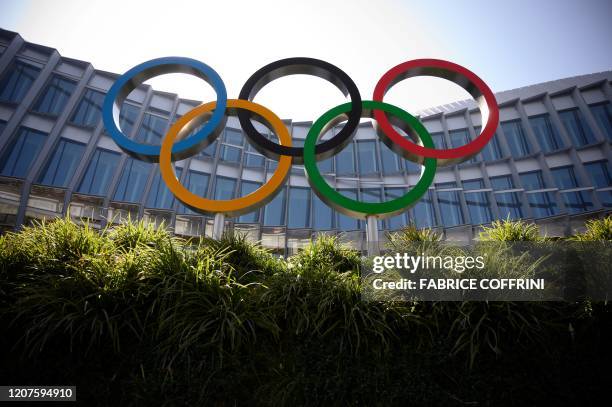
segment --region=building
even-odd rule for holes
[[[130,217],[170,225],[178,236],[198,236],[212,233],[212,217],[196,214],[180,204],[162,183],[157,166],[129,158],[105,133],[100,112],[105,93],[119,75],[97,70],[89,63],[60,56],[54,49],[26,42],[18,34],[0,29],[0,228],[8,231],[37,218],[69,215],[76,220],[87,218],[98,227]],[[433,227],[442,231],[447,239],[469,240],[477,234],[481,226],[499,218],[529,219],[541,225],[541,230],[548,235],[567,235],[582,225],[586,219],[609,214],[612,208],[612,177],[611,162],[612,122],[611,88],[612,70],[553,81],[495,94],[501,110],[500,124],[496,136],[476,158],[459,165],[440,168],[427,195],[403,215],[379,222],[380,235],[413,221],[419,227]],[[291,253],[316,234],[342,232],[342,238],[363,249],[366,223],[335,213],[311,192],[301,166],[294,165],[288,184],[278,196],[263,209],[228,221],[226,227],[247,232],[249,236],[282,253]],[[395,197],[418,180],[420,167],[396,155],[377,139],[370,123],[362,123],[352,143],[335,157],[319,162],[319,167],[345,195],[373,201]],[[231,117],[221,138],[196,156],[176,163],[181,182],[196,193],[221,200],[244,194],[257,188],[277,163],[260,156],[243,138],[236,118]],[[172,122],[199,103],[142,86],[131,94],[121,113],[122,129],[136,140],[158,144]],[[433,136],[437,147],[463,145],[479,131],[480,117],[473,101],[464,101],[421,111],[420,118]],[[303,140],[311,123],[286,121],[297,145]]]

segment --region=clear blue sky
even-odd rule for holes
[[[207,2],[203,1],[51,0],[0,0],[0,27],[19,32],[26,40],[57,48],[62,55],[92,62],[96,68],[120,73],[145,60],[168,55],[179,55],[199,59],[214,67],[224,79],[230,97],[236,97],[243,83],[256,69],[276,59],[294,56],[307,56],[321,58],[339,66],[355,80],[364,98],[370,98],[377,80],[389,68],[408,59],[432,57],[452,60],[471,69],[484,79],[495,92],[559,78],[612,69],[612,0],[556,1],[475,1],[313,0],[301,2],[275,0]],[[285,118],[310,120],[344,100],[334,88],[318,78],[282,78],[264,88],[256,99]],[[438,79],[411,79],[393,89],[386,100],[412,111],[468,97],[463,91]],[[156,88],[203,100],[210,99],[214,93],[197,80],[170,75],[151,82]]]

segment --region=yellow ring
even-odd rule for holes
[[[195,119],[214,110],[217,102],[210,102],[196,107],[184,115],[172,125],[162,142],[160,153],[159,165],[162,178],[172,193],[184,204],[191,208],[209,213],[221,213],[231,216],[236,216],[253,211],[271,201],[283,185],[289,173],[292,163],[292,156],[281,156],[276,169],[269,181],[263,184],[260,188],[245,196],[229,200],[213,200],[198,196],[187,189],[177,179],[171,164],[172,158],[172,148],[177,137],[184,135],[185,131],[180,131],[186,127],[191,128],[195,125],[187,126]],[[250,101],[238,99],[227,99],[227,114],[233,114],[236,109],[244,109],[252,112],[266,123],[278,137],[281,145],[286,146],[292,146],[291,137],[285,125],[277,115],[263,106]]]

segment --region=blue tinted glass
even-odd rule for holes
[[[593,185],[600,188],[605,187],[612,186],[612,177],[608,165],[608,161],[599,161],[583,164],[588,173]]]
[[[127,103],[123,103],[120,113],[120,126],[123,133],[130,136],[135,125],[138,118],[140,107]]]
[[[21,127],[17,135],[9,148],[2,157],[2,169],[0,172],[3,175],[25,178],[32,163],[37,157],[46,139],[47,134],[31,129]]]
[[[149,113],[145,113],[143,120],[137,132],[135,140],[139,142],[155,145],[160,145],[162,139],[165,134],[168,123],[168,119],[153,115]]]
[[[147,198],[146,205],[148,208],[169,209],[173,207],[175,200],[174,196],[163,181],[159,172],[156,172]],[[177,179],[181,178],[182,168],[176,168],[175,172]]]
[[[449,131],[449,136],[452,148],[456,148],[461,147],[468,144],[470,140],[469,134],[467,129],[458,129]],[[464,162],[469,163],[476,162],[475,158],[472,158]]]
[[[20,103],[23,99],[40,72],[40,69],[27,64],[21,61],[16,61],[11,67],[0,81],[0,101],[15,103]]]
[[[446,142],[444,137],[444,133],[440,132],[435,132],[437,133],[431,133],[431,136],[435,145],[436,149],[446,149],[447,147]]]
[[[242,181],[241,186],[241,191],[240,196],[244,197],[249,194],[260,188],[262,184],[258,182],[248,181]],[[259,209],[251,212],[240,216],[237,222],[250,223],[259,222]]]
[[[337,228],[342,231],[355,230],[359,229],[359,221],[351,217],[338,213],[337,224]],[[355,200],[357,199],[357,191],[352,189],[346,189],[342,190],[339,190],[340,193],[348,198]]]
[[[47,86],[42,95],[38,99],[33,109],[38,112],[54,115],[59,115],[63,110],[74,90],[76,86],[76,82],[57,75],[54,75],[47,85]]]
[[[387,229],[392,230],[397,230],[403,228],[407,223],[407,213],[403,213],[387,219],[386,221],[387,225]],[[392,187],[388,188],[385,188],[385,200],[388,201],[399,198],[406,193],[405,188],[397,187]]]
[[[464,223],[463,217],[460,206],[459,195],[457,191],[438,191],[437,194],[443,225],[447,227],[459,225]]]
[[[435,188],[438,189],[446,189],[455,188],[457,187],[457,183],[454,181],[451,181],[447,182],[435,183]]]
[[[427,228],[432,227],[436,224],[435,217],[435,210],[434,212],[432,193],[429,189],[426,194],[418,201],[413,208],[413,217],[415,224],[417,228]]]
[[[601,203],[604,208],[612,208],[612,190],[607,190],[609,191],[599,191],[598,190],[597,195]]]
[[[502,154],[497,132],[489,141],[485,146],[481,152],[482,159],[486,161],[491,161],[500,159],[502,156]],[[481,130],[481,126],[475,126],[474,128],[476,136],[480,135]]]
[[[221,148],[220,159],[226,161],[235,163],[239,163],[241,159],[242,148],[226,145],[222,145]]]
[[[224,134],[224,142],[228,144],[239,146],[242,146],[243,138],[240,131],[239,130],[231,129],[226,129],[225,133]]]
[[[405,159],[403,162],[407,172],[410,174],[420,174],[422,169],[422,166],[410,160]]]
[[[376,203],[382,202],[382,197],[381,190],[377,188],[365,188],[361,190],[361,199],[363,202]],[[383,229],[383,220],[377,221],[379,231]],[[362,222],[362,227],[366,227],[366,222]]]
[[[61,187],[66,187],[75,172],[78,165],[82,160],[85,148],[84,144],[64,139],[61,138],[52,156],[43,172],[41,174],[38,181],[43,184]]]
[[[285,188],[283,188],[273,200],[264,207],[264,226],[277,226],[285,224],[284,223],[285,193]]]
[[[349,143],[340,153],[336,155],[336,174],[338,175],[355,174],[355,167],[353,151],[354,149],[354,143]]]
[[[289,187],[288,219],[287,223],[289,228],[302,228],[309,227],[310,197],[310,188],[305,188]]]
[[[102,106],[105,95],[102,93],[91,89],[87,89],[71,118],[71,122],[78,125],[90,127],[96,126],[100,119]]]
[[[6,127],[7,122],[2,120],[0,120],[0,135],[2,135],[2,131],[3,133],[5,127]]]
[[[573,214],[592,210],[594,206],[591,198],[591,194],[587,191],[577,191],[573,192],[567,192],[561,194],[563,198],[566,207],[569,213]]]
[[[502,175],[504,176],[499,176],[491,177],[490,179],[491,185],[494,190],[503,190],[512,189],[514,188],[514,184],[511,176],[509,175]]]
[[[378,171],[377,158],[375,145],[376,145],[375,141],[357,141],[358,158],[359,170],[360,174],[370,174],[374,173]]]
[[[539,218],[553,216],[558,213],[558,207],[556,202],[554,198],[554,194],[550,192],[539,192],[537,193],[533,193],[527,194],[528,201],[534,217]]]
[[[333,227],[332,223],[332,219],[333,213],[331,208],[320,200],[316,195],[317,194],[312,194],[313,215],[313,219],[312,223],[315,230],[329,230]]]
[[[187,174],[186,179],[183,183],[190,192],[198,196],[202,197],[206,197],[210,176],[209,174],[203,173],[197,171],[189,170]],[[179,203],[179,213],[188,214],[196,214],[198,213],[188,208],[181,203]]]
[[[555,127],[551,124],[548,113],[543,115],[528,118],[529,122],[542,151],[545,152],[550,152],[558,149],[564,147],[563,143]]]
[[[382,161],[383,173],[386,174],[392,174],[396,173],[400,171],[399,155],[395,153],[387,147],[384,143],[380,143],[381,157]]]
[[[601,129],[610,141],[612,141],[612,105],[608,102],[592,105],[591,104],[590,109],[598,124]]]
[[[483,189],[484,187],[484,180],[482,179],[475,179],[471,180],[466,180],[462,181],[462,185],[464,190],[468,190]]]
[[[203,149],[199,155],[205,157],[214,157],[215,153],[216,153],[217,141],[215,140],[214,142],[209,145],[204,149]]]
[[[531,149],[528,141],[519,120],[513,120],[515,121],[504,122],[500,123],[503,130],[508,144],[510,148],[511,155],[515,158],[518,158],[526,155],[530,153]]]
[[[559,189],[565,189],[574,188],[578,186],[577,181],[575,177],[574,171],[572,166],[567,166],[563,167],[551,168],[551,173],[554,179],[556,184]]]
[[[111,181],[119,163],[120,154],[98,148],[91,159],[84,177],[78,189],[78,192],[94,195],[107,195]]]
[[[129,158],[126,162],[118,185],[113,200],[129,202],[140,202],[142,199],[146,185],[152,166],[152,164],[144,162],[140,160]]]
[[[478,224],[489,223],[492,219],[492,212],[490,206],[489,194],[485,192],[472,192],[468,193],[464,193],[467,207],[470,217],[472,224]]]
[[[219,200],[229,200],[234,198],[234,194],[236,185],[236,179],[223,177],[218,176],[215,181],[214,195],[214,199]]]
[[[258,154],[248,153],[246,153],[245,156],[245,163],[244,163],[246,167],[255,168],[263,168],[264,164],[264,157]]]
[[[522,187],[526,190],[535,190],[545,188],[545,186],[541,170],[536,170],[538,171],[533,171],[519,174],[520,180]]]
[[[580,146],[593,143],[595,142],[595,138],[590,128],[588,127],[583,119],[582,115],[578,108],[571,109],[559,112],[559,116],[572,140],[575,145]]]
[[[502,219],[508,219],[506,218],[515,219],[522,218],[523,216],[521,204],[518,193],[516,192],[508,192],[506,193],[499,193],[495,194],[497,205]]]

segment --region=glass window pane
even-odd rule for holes
[[[312,223],[315,230],[331,230],[333,226],[332,221],[333,212],[331,208],[320,200],[316,194],[312,194],[313,215],[313,219]]]
[[[482,189],[485,187],[484,184],[484,180],[482,179],[474,179],[472,180],[464,180],[462,181],[462,185],[464,190],[471,190]]]
[[[545,188],[545,184],[543,178],[542,173],[539,169],[535,171],[532,171],[519,174],[520,180],[522,187],[526,190],[534,190],[541,189]]]
[[[12,103],[21,103],[23,99],[40,72],[39,68],[29,65],[22,61],[15,61],[11,67],[7,71],[0,81],[0,101]]]
[[[91,159],[84,177],[78,189],[78,192],[94,195],[107,195],[110,184],[119,163],[120,154],[98,148]]]
[[[105,95],[102,93],[91,89],[87,89],[84,95],[77,106],[77,107],[72,116],[71,121],[73,123],[82,126],[91,127],[95,126],[100,121],[102,106]]]
[[[600,161],[583,164],[588,173],[591,181],[594,186],[600,188],[605,187],[612,186],[612,176],[608,166],[608,161],[604,160]]]
[[[552,168],[551,172],[556,184],[559,189],[565,189],[574,188],[578,186],[574,171],[572,166],[566,166],[562,167]]]
[[[236,179],[218,176],[215,181],[214,195],[214,199],[219,200],[229,200],[235,198],[234,194],[236,185]]]
[[[413,212],[413,217],[415,224],[417,228],[428,228],[432,227],[436,224],[435,217],[435,213],[433,205],[433,200],[432,191],[428,190],[423,196],[415,205],[412,210]]]
[[[546,153],[563,148],[564,146],[556,128],[551,123],[548,114],[545,114],[529,118],[529,122],[542,151]]]
[[[459,196],[458,191],[438,191],[437,193],[441,216],[442,216],[442,222],[445,227],[456,226],[464,223],[463,216],[461,212]]]
[[[240,130],[232,129],[226,129],[224,133],[224,141],[225,143],[237,146],[242,146],[243,142],[243,138]]]
[[[285,197],[285,187],[274,197],[274,199],[264,207],[264,226],[277,226],[284,225],[284,219]]]
[[[492,161],[497,160],[502,158],[502,154],[497,132],[489,141],[481,151],[481,155],[483,160],[488,161]],[[480,135],[481,130],[481,126],[475,126],[474,128],[476,136]]]
[[[600,128],[604,133],[608,139],[608,140],[612,141],[612,105],[608,102],[592,105],[590,107],[592,113]]]
[[[83,159],[83,155],[85,148],[84,144],[61,138],[53,154],[46,167],[39,177],[38,182],[47,185],[62,187],[66,187],[74,174],[78,165]]]
[[[354,151],[354,143],[349,143],[340,153],[336,155],[336,171],[337,175],[348,175],[355,174]]]
[[[355,230],[359,230],[359,220],[342,214],[338,213],[337,223],[338,229],[344,231]],[[339,191],[340,193],[348,198],[355,200],[357,199],[357,191],[353,189],[344,189]]]
[[[361,188],[361,200],[364,202],[377,203],[382,202],[382,194],[380,188]],[[383,229],[383,220],[377,221],[379,231]],[[362,226],[366,228],[366,222],[362,222]]]
[[[222,144],[221,148],[220,159],[224,161],[236,163],[240,163],[242,150],[241,148]]]
[[[258,182],[248,181],[242,181],[241,186],[241,191],[240,196],[244,197],[249,194],[260,188],[262,184]],[[251,212],[240,216],[237,222],[250,223],[254,223],[259,221],[259,209]]]
[[[612,208],[612,190],[608,190],[606,191],[599,191],[598,190],[597,195],[603,207],[604,208],[609,209],[607,208]]]
[[[433,140],[435,148],[438,149],[445,149],[448,147],[447,146],[443,132],[438,132],[434,133],[430,133]]]
[[[309,227],[310,197],[310,189],[306,188],[290,187],[289,190],[288,223],[288,228],[302,228]]]
[[[154,145],[160,145],[163,137],[165,135],[168,124],[168,119],[148,113],[144,114],[143,120],[136,134],[135,140],[139,142]]]
[[[25,178],[33,162],[39,155],[48,134],[32,129],[21,127],[11,145],[4,154],[2,160],[2,170],[0,171],[2,175]]]
[[[561,193],[566,207],[570,214],[578,213],[592,210],[594,206],[592,200],[590,192],[586,191],[576,191],[574,192],[567,192]]]
[[[400,156],[387,147],[384,143],[379,143],[381,152],[382,165],[384,174],[394,174],[400,172],[400,163],[399,165]]]
[[[60,76],[58,75],[53,75],[46,88],[37,100],[33,109],[38,112],[54,115],[59,115],[63,110],[74,90],[76,86],[76,82]]]
[[[114,195],[114,200],[128,202],[141,202],[149,175],[152,168],[152,164],[131,158],[127,158],[126,162],[118,185]]]
[[[392,217],[386,220],[387,229],[392,230],[399,230],[407,224],[407,214],[406,212]],[[390,187],[385,189],[385,200],[388,201],[399,198],[406,193],[406,189],[399,187]]]
[[[140,109],[139,107],[128,103],[123,103],[120,113],[120,126],[123,133],[127,135],[131,135],[133,129],[136,123]]]
[[[514,184],[511,175],[501,175],[503,176],[499,176],[491,177],[490,179],[491,185],[494,190],[503,190],[512,189],[514,188]]]
[[[2,135],[2,131],[3,133],[5,127],[6,127],[7,122],[2,120],[0,120],[0,135]]]
[[[521,124],[520,120],[513,120],[515,121],[502,122],[501,126],[504,132],[512,157],[519,158],[531,153],[531,148]]]
[[[189,170],[187,174],[186,179],[183,183],[189,191],[198,196],[202,197],[206,197],[209,182],[210,178],[210,174],[203,173],[198,171]],[[192,210],[179,202],[179,207],[178,212],[185,214],[197,214],[199,213]]]
[[[360,174],[369,174],[376,173],[378,170],[376,150],[376,145],[375,141],[357,141],[358,158],[359,170]]]
[[[252,168],[263,168],[264,164],[264,157],[258,154],[249,153],[245,153],[245,161],[244,165],[247,167]]]
[[[573,142],[577,146],[581,146],[593,143],[595,142],[595,138],[590,128],[586,124],[578,108],[571,109],[559,112],[559,116]]]
[[[553,216],[558,213],[558,207],[553,193],[549,192],[540,192],[534,193],[526,194],[528,199],[529,205],[532,211],[534,217],[539,218]]]
[[[171,191],[170,191],[161,177],[160,173],[156,171],[146,203],[146,207],[150,208],[167,209],[171,209],[175,203],[175,198]],[[176,168],[175,172],[178,179],[180,179],[182,172],[182,168]]]
[[[456,148],[461,147],[468,144],[470,140],[469,134],[467,129],[458,129],[449,131],[449,136],[452,148]],[[467,163],[472,163],[476,162],[475,158],[472,158],[464,162]]]
[[[467,192],[464,194],[472,225],[473,224],[482,224],[491,222],[492,218],[492,212],[490,206],[489,194],[485,192]]]
[[[506,218],[515,219],[522,218],[523,216],[520,198],[518,192],[508,192],[506,193],[496,193],[495,197],[500,214],[501,219],[508,219]]]

